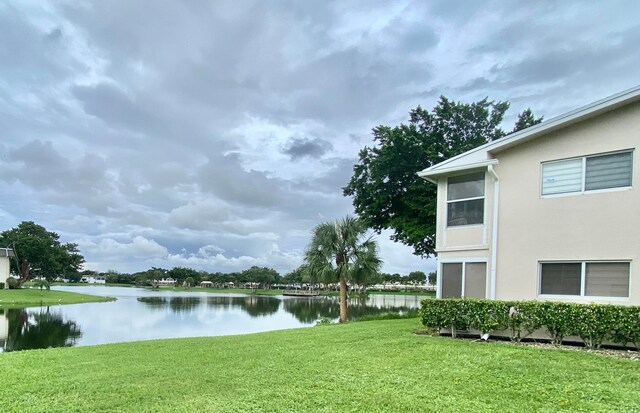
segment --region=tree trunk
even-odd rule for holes
[[[17,279],[18,288],[22,287],[23,284],[28,280],[31,267],[30,266],[29,262],[25,261],[19,266],[20,276],[18,280]]]
[[[341,324],[347,321],[347,284],[345,279],[343,275],[341,275],[339,280],[340,288],[339,307],[340,305],[340,316],[339,320]]]

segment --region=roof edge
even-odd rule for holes
[[[485,161],[473,163],[473,164],[462,165],[454,167],[441,169],[430,171],[426,169],[417,173],[418,176],[433,183],[437,183],[437,179],[433,179],[433,177],[441,175],[445,175],[454,172],[462,171],[472,169],[477,169],[484,168],[490,165],[494,165],[498,164],[498,159],[491,159]]]
[[[615,109],[634,102],[640,100],[640,85],[634,87],[554,117],[548,120],[516,132],[512,133],[501,138],[484,144],[432,166],[418,173],[419,175],[425,172],[446,170],[445,166],[451,162],[479,151],[485,150],[489,153],[496,153],[532,139],[536,137],[570,125],[579,121],[584,120]]]
[[[640,100],[640,85],[608,97],[591,103],[581,107],[557,116],[547,121],[508,135],[501,139],[491,142],[491,147],[487,152],[496,153],[505,150],[520,143],[523,143],[540,135],[552,132],[556,130],[570,125],[599,115]]]

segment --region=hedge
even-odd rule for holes
[[[545,330],[554,344],[561,344],[566,336],[579,336],[587,348],[599,348],[604,341],[626,346],[630,344],[640,350],[640,307],[612,305],[563,303],[555,302],[478,300],[472,299],[424,299],[421,304],[420,316],[425,327],[438,331],[448,328],[455,339],[458,330],[476,330],[483,334],[507,331],[512,341],[518,342],[538,330]]]

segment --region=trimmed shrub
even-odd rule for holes
[[[572,328],[572,333],[580,337],[583,341],[586,347],[594,349],[600,347],[605,340],[609,339],[613,342],[613,334],[616,327],[619,323],[621,312],[620,306],[604,305],[577,305],[574,309],[571,326]]]
[[[526,301],[524,302],[504,302],[508,308],[507,327],[510,332],[510,337],[512,341],[519,342],[536,331],[542,328],[541,320],[540,316],[541,312],[540,308],[541,302]]]
[[[15,289],[19,288],[17,279],[13,277],[8,277],[6,281],[7,286],[8,284],[9,289]]]
[[[527,301],[519,302],[466,299],[443,299],[437,300],[429,299],[422,301],[420,316],[425,327],[432,330],[450,329],[452,337],[457,337],[457,330],[477,330],[484,334],[505,330],[509,331],[511,340],[518,342],[541,328],[546,331],[554,344],[561,344],[566,336],[579,336],[587,348],[599,348],[606,340],[626,346],[630,344],[640,349],[640,307],[634,307],[609,305]]]
[[[630,343],[638,349],[640,350],[640,307],[621,307],[619,309],[619,317],[612,333],[612,341],[619,344],[626,346]]]
[[[546,329],[547,333],[551,338],[553,344],[561,344],[565,336],[571,335],[574,327],[573,324],[576,314],[573,310],[575,309],[575,304],[555,302],[542,302],[536,310],[537,316],[540,320],[541,326]]]

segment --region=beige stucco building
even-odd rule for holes
[[[640,144],[640,87],[636,87],[479,147],[419,172],[419,176],[438,185],[438,213],[436,247],[439,259],[437,296],[441,298],[461,296],[505,300],[549,300],[640,305],[640,167],[640,157],[637,148]]]
[[[5,283],[7,279],[10,275],[10,260],[14,255],[13,250],[8,248],[0,248],[0,283]]]

